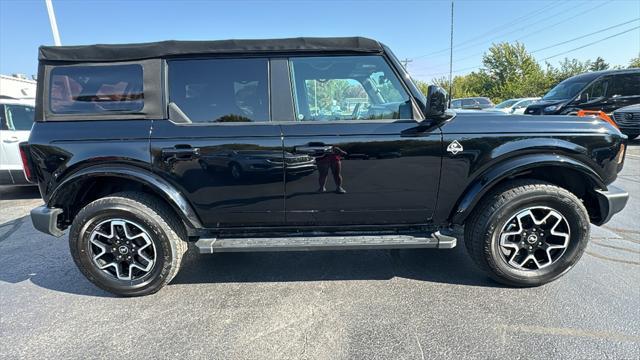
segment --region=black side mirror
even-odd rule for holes
[[[426,98],[427,98],[424,114],[426,119],[441,119],[446,118],[446,111],[448,107],[448,95],[446,91],[440,87],[433,85],[429,85]]]
[[[584,103],[589,101],[589,94],[587,92],[583,92],[582,94],[581,92],[579,99],[579,103]]]

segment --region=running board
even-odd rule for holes
[[[208,254],[220,252],[243,252],[266,251],[301,251],[324,250],[371,249],[429,248],[440,249],[450,249],[456,247],[457,238],[436,232],[427,237],[407,235],[384,235],[346,236],[296,237],[252,238],[201,238],[195,244],[201,254]]]

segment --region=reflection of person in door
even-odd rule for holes
[[[346,190],[342,187],[341,162],[341,156],[348,154],[340,148],[332,146],[324,154],[316,158],[316,161],[319,173],[319,192],[326,192],[326,187],[325,187],[329,171],[331,170],[336,187],[335,192],[339,194],[345,194]]]

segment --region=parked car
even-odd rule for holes
[[[189,242],[198,252],[417,248],[450,249],[458,244],[453,226],[464,225],[464,242],[475,263],[495,280],[511,286],[537,286],[561,277],[578,261],[588,244],[590,224],[604,224],[625,206],[629,194],[611,185],[624,163],[626,137],[607,121],[580,117],[526,117],[526,121],[514,121],[514,115],[480,112],[470,113],[450,111],[445,91],[432,85],[423,96],[392,52],[383,44],[367,38],[300,38],[275,40],[177,41],[141,44],[58,47],[40,47],[36,120],[28,143],[20,144],[31,181],[37,182],[45,203],[30,212],[35,229],[59,237],[68,229],[71,255],[82,273],[100,288],[126,297],[156,292],[176,276]],[[202,156],[241,149],[262,150],[269,154],[282,153],[285,170],[279,180],[266,182],[248,172],[241,182],[228,181],[228,174],[201,167]],[[288,155],[313,156],[317,170],[311,175],[290,177]],[[329,101],[322,87],[333,80],[348,88]],[[353,108],[350,116],[343,106],[356,93],[364,111]],[[324,108],[333,108],[334,118],[327,118]]]
[[[489,98],[483,97],[472,97],[468,98],[453,99],[451,102],[451,109],[480,110],[486,109],[495,107]]]
[[[529,98],[521,98],[509,99],[502,102],[498,104],[493,108],[487,109],[487,111],[498,111],[503,112],[509,114],[524,114],[525,109],[531,104],[539,100],[539,97],[533,97]]]
[[[6,99],[0,99],[0,185],[32,185],[26,179],[23,168],[19,150],[19,143],[28,140],[30,131],[33,124],[35,111],[34,100]]]
[[[624,107],[614,111],[613,116],[614,120],[620,129],[622,133],[626,134],[630,140],[634,139],[640,135],[640,104],[637,104]]]
[[[580,110],[587,110],[602,111],[609,114],[622,107],[640,103],[640,68],[619,70],[609,70],[586,73],[574,76],[561,82],[547,93],[541,100],[527,107],[524,114],[535,115],[558,115],[575,114]]]

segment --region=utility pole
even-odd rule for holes
[[[453,51],[453,41],[454,19],[454,0],[451,0],[451,18],[450,39],[450,64],[449,79],[449,102],[450,102],[453,95],[452,91],[453,85],[452,73]]]
[[[407,69],[408,63],[414,61],[408,58],[405,58],[405,59],[401,61],[403,65],[403,66],[408,72],[408,67]]]
[[[61,42],[57,24],[55,16],[53,7],[52,2],[51,0],[45,0],[45,2],[47,9],[49,19],[52,32],[53,33],[54,43],[55,46],[61,46]]]

